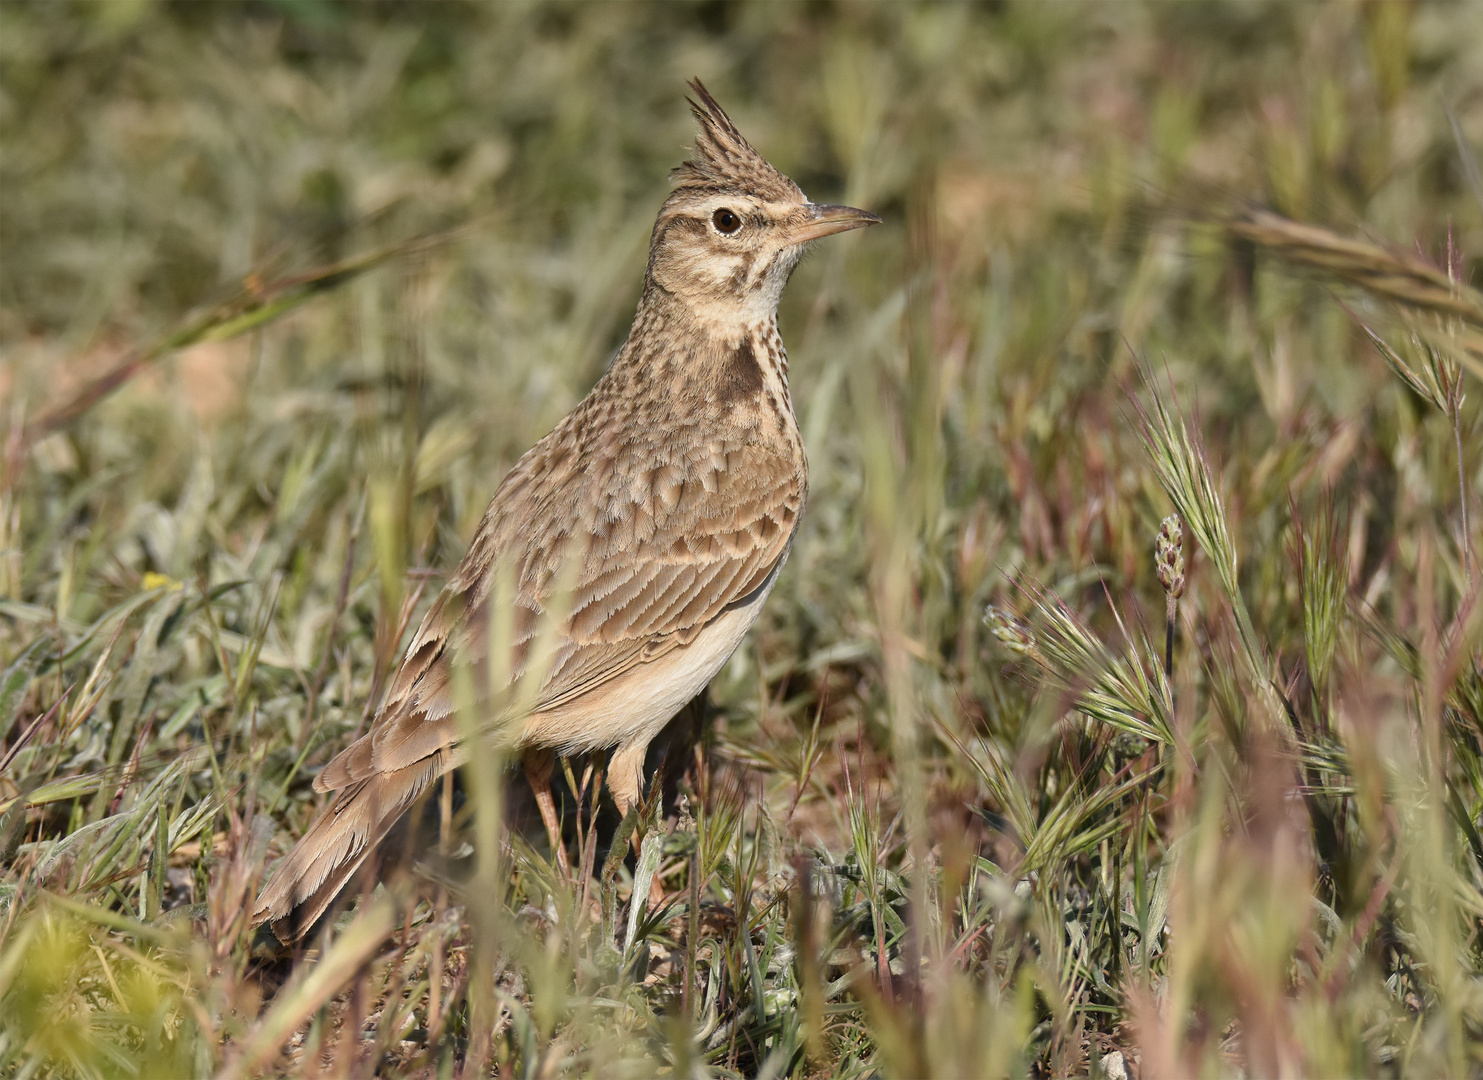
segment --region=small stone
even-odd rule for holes
[[[1123,1054],[1119,1051],[1115,1051],[1101,1058],[1099,1063],[1101,1076],[1108,1080],[1128,1080],[1129,1076]]]

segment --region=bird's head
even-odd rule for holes
[[[699,100],[690,103],[700,125],[694,156],[672,173],[674,189],[660,211],[652,236],[648,272],[649,282],[678,299],[703,319],[726,323],[762,321],[774,315],[783,287],[810,240],[880,222],[875,215],[852,207],[813,204],[794,181],[774,168],[751,146],[698,79],[689,84]]]

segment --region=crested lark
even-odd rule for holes
[[[709,682],[754,622],[786,558],[807,494],[807,465],[789,395],[786,354],[775,322],[780,293],[809,241],[879,221],[864,210],[811,203],[796,184],[760,157],[697,79],[692,109],[700,125],[694,157],[680,167],[654,226],[643,292],[627,341],[586,398],[516,464],[497,490],[466,555],[413,637],[371,731],[334,758],[315,780],[315,788],[339,794],[281,864],[253,913],[286,941],[300,936],[321,916],[369,854],[422,792],[469,754],[455,710],[454,669],[490,654],[491,604],[508,603],[513,645],[509,684],[477,686],[488,731],[505,750],[520,750],[556,858],[568,868],[549,782],[553,755],[612,748],[607,784],[621,813],[638,801],[646,746],[671,717]]]

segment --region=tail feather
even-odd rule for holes
[[[446,753],[438,753],[401,770],[374,774],[341,791],[333,804],[310,828],[281,863],[259,896],[252,923],[270,922],[275,935],[287,944],[302,937],[322,916],[370,855],[414,802],[451,764]]]

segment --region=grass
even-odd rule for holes
[[[886,5],[68,4],[0,4],[0,425],[0,1071],[14,1076],[331,1075],[1483,1075],[1483,436],[1477,255],[1483,248],[1483,26],[1465,4]],[[802,532],[760,623],[699,704],[674,723],[636,858],[596,792],[602,761],[568,763],[567,840],[586,877],[562,882],[516,777],[485,756],[431,798],[405,858],[300,955],[275,955],[245,922],[262,877],[322,807],[312,774],[366,722],[403,641],[463,548],[503,471],[581,397],[627,330],[653,214],[691,133],[681,87],[699,73],[759,147],[815,197],[875,209],[887,224],[822,247],[796,273],[781,313],[814,480]],[[638,904],[655,877],[667,904]]]

